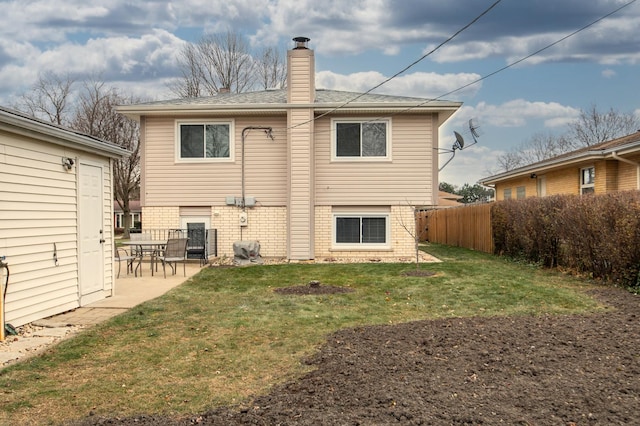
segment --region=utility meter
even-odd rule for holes
[[[247,213],[243,211],[244,212],[240,212],[239,217],[239,222],[240,226],[244,226],[243,227],[248,225],[248,218]]]

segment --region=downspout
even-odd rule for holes
[[[629,160],[618,156],[618,155],[615,151],[611,153],[612,157],[613,158],[619,161],[636,166],[636,178],[637,182],[636,185],[636,189],[640,190],[640,163]]]

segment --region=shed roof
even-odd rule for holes
[[[121,158],[130,155],[130,151],[124,149],[114,144],[81,132],[61,126],[36,118],[15,110],[0,106],[0,129],[13,133],[36,138],[40,140],[59,145],[94,153],[98,153],[113,158]]]

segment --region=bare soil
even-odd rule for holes
[[[604,313],[564,316],[451,318],[385,326],[376,326],[347,329],[334,333],[314,356],[305,361],[316,369],[295,381],[274,387],[268,395],[259,396],[241,406],[224,407],[205,413],[178,419],[154,415],[143,415],[125,419],[88,417],[80,424],[129,425],[393,425],[621,425],[640,424],[640,298],[621,289],[597,288],[592,294],[610,307]]]

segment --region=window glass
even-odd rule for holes
[[[364,216],[360,217],[356,216],[340,217],[336,217],[336,243],[347,244],[386,244],[387,240],[387,216]]]
[[[336,243],[360,243],[360,218],[346,217],[338,217],[336,220]]]
[[[180,158],[230,158],[230,124],[180,124]]]
[[[362,156],[386,156],[386,123],[375,122],[373,123],[367,123],[363,124],[362,133]]]
[[[381,217],[376,217],[372,218],[362,217],[362,243],[386,243],[386,222],[385,218]]]
[[[516,188],[516,199],[524,199],[526,196],[526,190],[524,186],[521,186]]]
[[[336,123],[337,151],[337,156],[360,156],[360,123]]]
[[[352,122],[335,122],[335,157],[387,157],[388,153],[388,121],[375,121],[369,122],[365,121],[359,122],[356,121]]]
[[[511,199],[511,188],[508,188],[503,190],[503,197],[506,201],[506,199]]]

